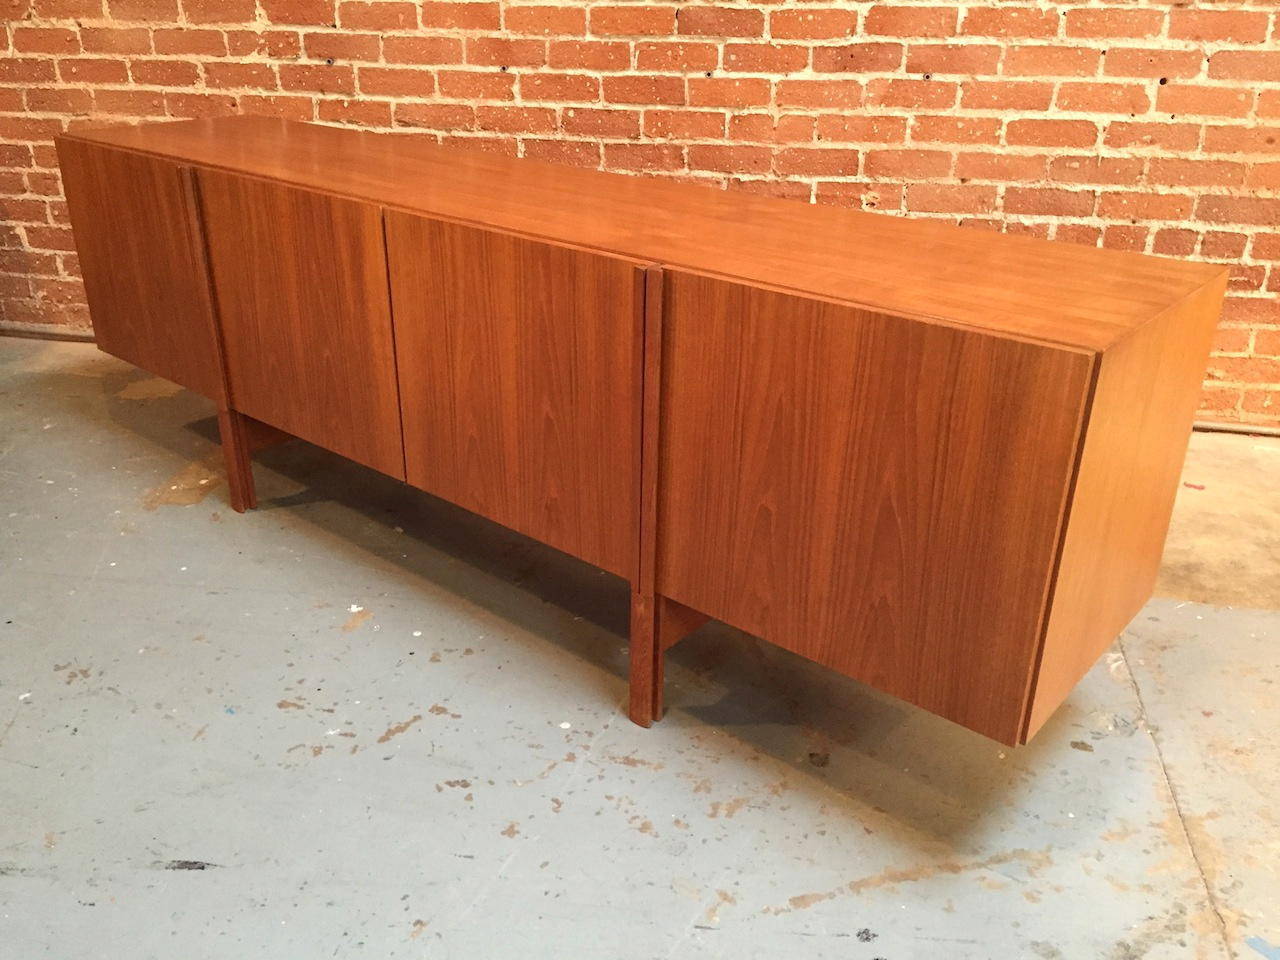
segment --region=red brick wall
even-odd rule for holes
[[[1201,417],[1280,424],[1280,17],[1273,0],[1057,2],[636,2],[359,2],[316,0],[0,0],[8,16],[0,68],[0,323],[87,325],[50,137],[66,125],[242,112],[402,130],[490,149],[625,172],[669,175],[807,200],[960,222],[964,225],[1233,264],[1232,288],[1207,378]]]

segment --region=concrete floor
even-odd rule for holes
[[[81,345],[0,339],[0,958],[227,958],[411,957],[660,958],[1280,958],[1280,696],[1280,493],[1280,440],[1196,435],[1162,589],[1031,746],[1012,751],[724,627],[709,626],[672,652],[667,718],[647,732],[624,719],[626,585],[394,482],[300,443],[265,452],[257,469],[263,507],[242,517],[227,509],[209,404]]]

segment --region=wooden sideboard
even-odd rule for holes
[[[253,507],[252,438],[271,427],[332,450],[597,565],[632,583],[630,717],[645,726],[661,715],[664,651],[707,619],[714,617],[1010,745],[1032,737],[1151,594],[1227,272],[1221,268],[443,148],[420,139],[256,118],[224,118],[79,132],[58,138],[62,175],[99,346],[217,403],[233,507]]]

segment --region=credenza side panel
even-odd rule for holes
[[[405,439],[407,482],[621,576],[632,577],[637,555],[637,454],[636,417],[640,380],[643,267],[634,261],[388,210],[386,226]]]
[[[191,189],[191,170],[169,161],[62,138],[57,143],[61,172],[97,345],[104,351],[217,401],[223,397],[223,382],[198,227]]]
[[[1079,467],[1026,734],[1027,740],[1043,725],[1107,647],[1111,645],[1153,593],[1215,326],[1221,309],[1226,275],[1128,336],[1103,354],[1091,407]]]
[[[1093,361],[1091,354],[907,319],[670,269],[665,272],[657,592],[1008,744],[1019,736]]]
[[[223,333],[232,407],[240,412],[396,478],[405,478],[395,362],[380,207],[233,174],[201,169],[197,174],[219,319]]]

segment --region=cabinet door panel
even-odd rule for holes
[[[386,226],[402,398],[408,482],[622,576],[631,576],[636,562],[637,425],[643,272],[636,262],[388,210]]]
[[[403,457],[380,207],[220,172],[201,170],[198,177],[219,319],[222,326],[232,405],[236,410],[387,474],[403,479]]]
[[[56,147],[97,344],[103,350],[217,401],[223,397],[223,381],[189,169],[169,161],[60,138]]]
[[[1093,362],[1090,354],[1012,340],[669,270],[665,273],[657,592],[1009,744],[1019,736]]]

